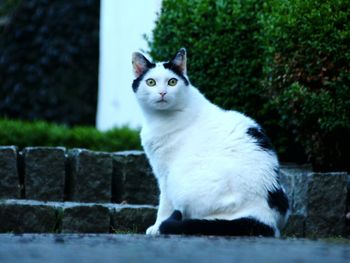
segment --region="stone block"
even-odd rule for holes
[[[285,237],[304,237],[305,235],[305,215],[291,214],[288,219],[285,226],[284,227],[281,232],[281,235]]]
[[[346,206],[347,198],[347,173],[309,173],[308,198],[308,216],[317,216],[322,215],[339,217],[339,215],[344,215]]]
[[[17,148],[14,146],[2,146],[0,149],[0,199],[14,199],[20,197],[20,184],[18,171],[17,160]]]
[[[90,206],[74,206],[69,208],[65,208],[63,212],[62,227],[62,233],[108,233],[110,226],[110,216],[109,209],[100,205],[94,205]]]
[[[67,177],[68,200],[83,202],[110,202],[112,197],[112,178],[113,166],[110,154],[101,152],[95,152],[83,149],[74,149],[69,152],[69,167]]]
[[[345,236],[346,234],[345,215],[343,216],[310,216],[306,217],[305,224],[305,236],[309,238],[319,238],[334,237]]]
[[[280,171],[279,177],[281,185],[282,185],[287,195],[290,202],[291,202],[293,198],[294,188],[294,173],[292,173],[288,170],[281,168]]]
[[[347,173],[310,173],[308,176],[308,191],[307,207],[306,230],[306,235],[310,237],[318,237],[337,236],[345,234],[345,217],[347,197]]]
[[[347,179],[347,212],[349,212],[350,214],[350,174],[348,174]],[[350,216],[349,219],[350,221]]]
[[[154,205],[158,204],[158,200],[159,192],[157,182],[152,172],[152,170],[146,157],[142,151],[128,151],[124,152],[113,153],[113,201],[119,203],[121,202],[131,204],[150,204]]]
[[[281,172],[280,177],[281,183],[285,189],[289,200],[291,213],[293,214],[302,215],[306,216],[308,193],[307,195],[308,179],[308,175],[311,171],[311,168],[307,166],[299,166],[285,165],[281,167]]]
[[[51,233],[55,232],[58,224],[58,221],[56,208],[49,206],[40,205],[18,204],[12,204],[0,203],[0,232],[5,233],[11,232],[18,233]]]
[[[48,201],[62,201],[64,196],[65,172],[65,148],[61,147],[29,147],[24,149],[23,153],[24,157],[24,173],[25,197],[28,199]]]
[[[124,208],[116,209],[112,214],[112,218],[111,222],[112,228],[112,233],[144,233],[149,226],[153,225],[156,219],[157,209],[148,207],[126,207]]]
[[[309,167],[297,167],[283,166],[281,170],[281,182],[284,186],[286,190],[290,200],[292,216],[285,232],[289,235],[293,232],[290,228],[294,228],[296,218],[292,217],[296,215],[305,218],[304,222],[305,226],[304,232],[307,237],[323,237],[344,235],[346,231],[345,222],[345,214],[347,202],[347,185],[348,175],[345,173],[313,173]]]
[[[305,171],[294,177],[293,193],[292,212],[296,214],[307,215],[308,212],[307,201],[309,197],[308,188],[308,183],[309,178],[308,176],[309,172]]]
[[[350,174],[348,174],[347,185],[347,201],[346,224],[346,234],[349,238],[350,236]]]

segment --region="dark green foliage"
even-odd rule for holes
[[[20,2],[22,0],[0,0],[0,18],[3,17],[7,17],[5,16],[11,15],[11,14],[16,8]]]
[[[266,14],[264,20],[266,39],[268,45],[265,70],[268,77],[266,85],[272,98],[269,106],[278,109],[280,126],[286,126],[297,142],[301,143],[305,150],[309,159],[317,170],[350,170],[350,163],[348,159],[350,155],[350,17],[350,2],[346,0],[328,1],[309,0],[305,1],[271,1],[265,6]]]
[[[242,111],[255,118],[263,125],[280,155],[282,161],[311,161],[317,170],[350,170],[350,163],[346,160],[350,154],[350,1],[344,0],[325,1],[309,0],[303,1],[215,0],[163,0],[163,6],[152,38],[149,42],[151,56],[156,60],[167,60],[182,46],[187,47],[189,54],[189,73],[191,81],[213,102],[227,109],[234,109]]]
[[[101,132],[92,127],[79,127],[69,128],[63,125],[51,124],[43,121],[31,122],[8,120],[0,120],[0,145],[16,145],[21,149],[28,146],[63,146],[69,148],[84,148],[92,150],[113,152],[116,151],[141,149],[140,141],[138,132],[125,127],[112,129],[105,132]]]
[[[233,109],[241,111],[254,118],[263,125],[280,155],[287,161],[304,161],[304,156],[297,144],[288,145],[289,137],[288,132],[281,128],[278,121],[279,115],[277,111],[267,106],[271,96],[262,84],[264,78],[263,69],[266,59],[264,55],[265,49],[264,28],[261,22],[263,15],[263,1],[255,0],[244,1],[240,0],[228,1],[207,0],[203,1],[195,0],[186,1],[164,0],[160,16],[153,34],[153,38],[149,43],[151,50],[151,56],[156,60],[168,60],[182,46],[187,47],[189,54],[188,70],[192,83],[198,88],[213,102],[226,109]]]
[[[191,82],[203,92],[210,100],[226,109],[237,109],[255,117],[260,117],[255,105],[262,105],[266,99],[263,95],[259,83],[262,76],[262,57],[263,47],[260,39],[261,29],[258,19],[259,13],[262,8],[263,1],[250,0],[242,1],[187,0],[165,0],[162,7],[161,14],[157,22],[157,26],[153,32],[153,39],[149,43],[151,50],[151,56],[156,60],[169,60],[181,46],[186,47],[189,54],[188,71]]]
[[[18,118],[32,120],[42,119],[71,125],[76,124],[86,124],[93,125],[95,121],[98,79],[99,41],[99,8],[100,2],[96,0],[79,0],[69,1],[47,0],[27,0],[20,3],[6,25],[0,39],[0,117]]]

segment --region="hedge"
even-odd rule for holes
[[[164,0],[162,6],[161,13],[154,29],[152,38],[148,42],[151,50],[150,55],[156,60],[167,60],[172,57],[180,47],[185,46],[189,54],[188,71],[191,82],[201,90],[210,100],[226,109],[231,109],[233,105],[237,109],[255,117],[260,114],[256,110],[256,106],[264,103],[266,99],[261,93],[259,82],[262,77],[262,65],[263,61],[261,55],[263,51],[262,41],[259,37],[261,30],[257,17],[262,7],[262,1],[246,0],[243,4],[238,1],[188,0]]]
[[[264,6],[266,14],[263,20],[265,36],[268,47],[266,54],[265,74],[269,76],[265,84],[271,97],[270,106],[279,110],[279,124],[289,129],[296,141],[302,144],[309,159],[314,165],[315,170],[350,170],[349,158],[350,154],[350,65],[350,2],[346,0],[322,1],[313,0],[301,1],[282,1],[272,0]]]
[[[45,0],[17,0],[13,1],[5,0],[2,12],[9,12],[8,21],[1,31],[0,44],[0,117],[4,117],[18,119],[35,120],[39,119],[71,125],[94,125],[96,113],[98,80],[99,46],[99,22],[100,0],[81,0],[67,1]]]
[[[0,18],[5,18],[11,14],[16,8],[20,2],[22,0],[2,0],[0,3]]]
[[[350,113],[349,69],[350,61],[350,2],[344,0],[324,1],[308,0],[302,1],[250,0],[163,0],[161,11],[152,37],[148,37],[151,56],[156,60],[168,60],[179,47],[185,46],[188,50],[190,79],[209,99],[223,108],[239,110],[255,118],[265,127],[281,157],[281,161],[312,162],[316,170],[350,170],[350,163],[345,160],[349,155]]]
[[[288,132],[275,121],[279,118],[279,113],[267,105],[271,98],[262,83],[264,78],[263,71],[266,58],[263,55],[265,51],[265,41],[262,37],[264,33],[261,23],[264,8],[263,1],[251,0],[243,1],[233,0],[235,1],[192,0],[188,1],[164,0],[162,6],[161,12],[152,35],[148,41],[151,50],[150,55],[156,60],[168,60],[182,45],[188,49],[188,71],[191,82],[197,87],[213,102],[226,109],[234,109],[242,112],[258,120],[267,131],[280,155],[286,161],[296,161],[301,162],[305,161],[304,154],[297,143],[292,145],[285,145],[290,140]]]
[[[63,146],[69,148],[84,148],[92,150],[112,152],[117,151],[141,149],[141,146],[138,131],[127,128],[128,127],[115,128],[105,132],[99,131],[92,127],[84,126],[70,128],[66,126],[49,123],[42,121],[29,122],[16,120],[0,119],[0,145],[15,145],[19,147],[19,149],[30,146]]]

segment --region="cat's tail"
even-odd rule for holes
[[[197,235],[207,235],[230,236],[259,236],[272,237],[276,234],[273,228],[252,218],[242,218],[231,220],[211,220],[189,219],[182,220],[182,216],[181,211],[175,210],[171,216],[161,224],[159,229],[161,234],[174,234]]]

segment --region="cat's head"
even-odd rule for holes
[[[136,52],[132,54],[132,61],[135,78],[132,85],[133,90],[140,104],[144,107],[155,110],[180,110],[183,106],[187,99],[188,87],[190,84],[186,72],[186,50],[182,47],[171,60],[167,62],[152,63],[140,53]]]

